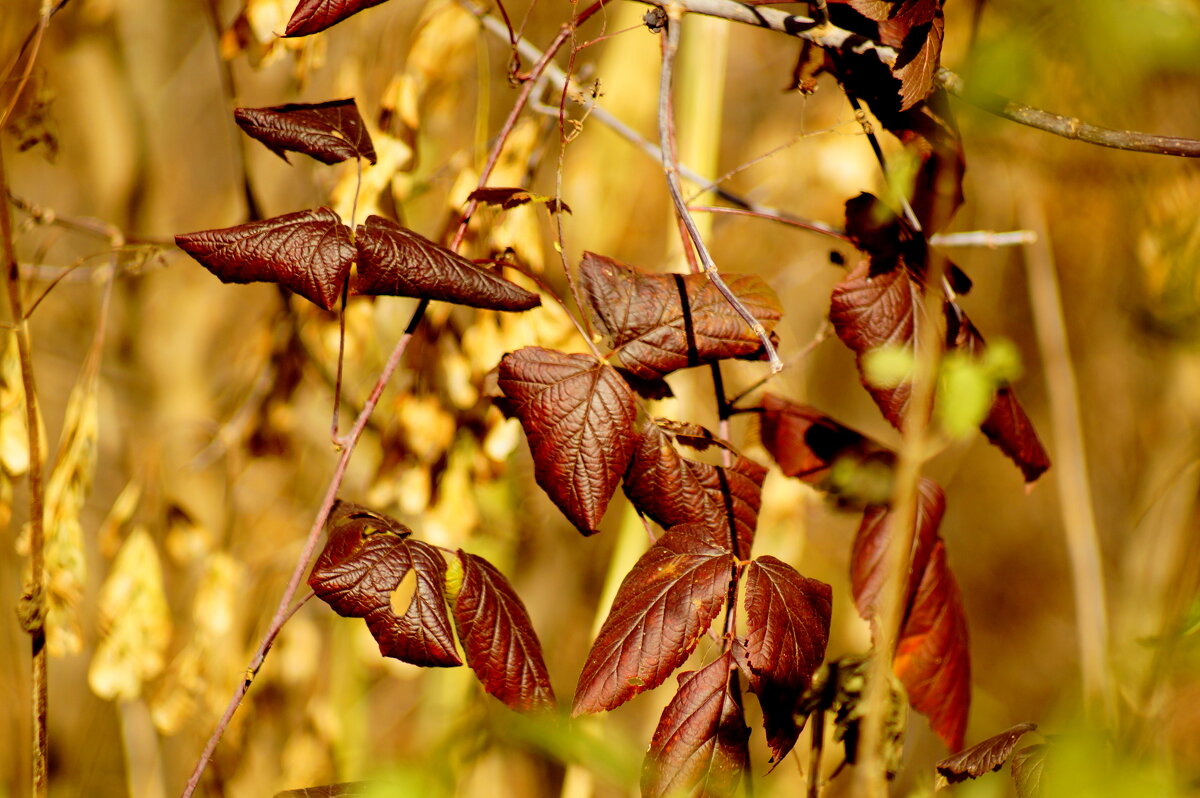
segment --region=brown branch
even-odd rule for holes
[[[960,76],[942,67],[935,76],[935,84],[968,103],[1001,117],[1063,137],[1110,148],[1183,157],[1200,157],[1200,140],[1156,135],[1135,131],[1109,129],[1083,122],[1078,119],[1045,111],[995,95],[971,90]],[[737,0],[635,0],[643,3],[664,8],[673,5],[687,12],[717,17],[794,36],[834,51],[861,54],[872,52],[884,63],[890,66],[896,62],[897,51],[844,29],[769,7],[751,5]]]
[[[262,665],[274,639],[294,611],[291,604],[315,551],[318,540],[334,504],[352,454],[383,392],[397,368],[429,304],[429,300],[422,299],[413,313],[403,334],[395,346],[348,434],[324,497],[275,614],[265,633],[251,662],[205,746],[182,794],[183,798],[191,798],[223,734]],[[531,71],[532,79],[525,83],[495,141],[480,175],[478,187],[484,187],[499,159],[503,147],[525,107],[536,84],[536,79],[568,38],[573,26],[587,19],[602,7],[598,1],[580,14],[573,23],[565,25],[539,62]],[[479,203],[472,200],[467,205],[450,248],[456,250],[464,240],[470,220]]]

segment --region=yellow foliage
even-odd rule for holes
[[[150,533],[139,525],[129,535],[115,559],[112,569],[101,590],[98,605],[102,637],[93,656],[88,673],[88,682],[95,695],[108,700],[132,700],[138,697],[145,682],[157,676],[163,670],[165,653],[171,637],[171,618],[163,586],[160,558]]]

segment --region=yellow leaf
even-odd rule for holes
[[[160,559],[153,540],[144,527],[138,526],[129,535],[114,561],[112,569],[101,590],[98,602],[99,620],[103,635],[97,647],[88,671],[88,682],[94,693],[104,699],[132,700],[139,696],[144,682],[157,676],[164,667],[164,656],[171,637],[171,619],[163,587]]]
[[[135,481],[130,481],[118,496],[100,528],[97,534],[97,541],[102,554],[107,557],[113,557],[121,544],[121,532],[125,525],[131,520],[140,500],[141,492],[140,484]]]

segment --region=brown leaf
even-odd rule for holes
[[[811,407],[794,403],[766,392],[763,396],[760,433],[763,445],[772,455],[786,476],[795,477],[835,496],[844,504],[880,504],[891,496],[891,476],[896,457],[889,449]]]
[[[356,254],[349,229],[334,212],[326,208],[318,208],[231,227],[177,235],[175,243],[225,283],[274,282],[280,284],[327,310],[334,309]]]
[[[345,798],[345,796],[367,796],[376,791],[377,787],[370,782],[344,782],[282,791],[275,794],[272,798]]]
[[[1024,722],[1014,726],[1007,730],[976,744],[956,755],[946,758],[936,764],[936,771],[950,783],[956,783],[969,778],[973,779],[992,771],[998,771],[1008,759],[1020,738],[1026,733],[1036,730],[1038,724],[1031,722]]]
[[[290,18],[283,37],[298,37],[320,32],[363,10],[380,4],[386,0],[300,0]]]
[[[966,619],[959,589],[946,561],[944,544],[937,532],[945,507],[944,494],[934,481],[922,478],[918,492],[916,528],[903,617],[893,667],[907,690],[911,706],[928,717],[934,730],[953,752],[962,747],[970,701],[970,667]],[[851,584],[855,603],[861,616],[873,620],[885,579],[887,546],[892,533],[891,513],[881,506],[867,509],[855,540],[851,560]]]
[[[585,252],[580,266],[581,283],[597,325],[624,366],[642,379],[656,379],[679,369],[729,358],[758,356],[762,342],[704,274],[649,274],[599,254]],[[756,275],[723,275],[728,286],[769,333],[781,319],[781,307],[773,291]]]
[[[927,97],[931,93],[933,78],[939,65],[944,25],[941,0],[848,0],[850,6],[864,16],[877,23],[879,42],[895,49],[899,53],[891,71],[900,81],[901,110],[906,110]]]
[[[630,388],[614,369],[587,355],[569,354],[538,347],[527,347],[504,356],[499,365],[499,385],[524,428],[534,460],[536,481],[567,517],[584,535],[594,534],[632,455],[634,446],[633,425],[636,414],[636,400]]]
[[[462,584],[454,601],[454,620],[467,662],[488,692],[514,710],[525,711],[554,708],[555,699],[540,645],[522,601],[502,574],[483,558],[459,550],[457,555],[463,570]]]
[[[552,213],[562,212],[571,213],[571,208],[564,203],[552,197],[535,194],[525,189],[513,187],[484,187],[472,191],[468,196],[468,200],[476,201],[484,204],[495,205],[507,210],[529,203],[545,204]]]
[[[676,442],[698,448],[707,446],[706,440],[732,452],[730,445],[714,440],[708,431],[698,426],[656,419],[647,421],[637,438],[632,458],[624,479],[624,491],[636,508],[665,529],[680,524],[689,523],[703,526],[709,532],[706,540],[715,546],[729,548],[733,532],[737,536],[739,557],[748,557],[753,541],[761,499],[762,485],[768,469],[736,452],[730,467],[716,466],[682,457],[674,446]]]
[[[1047,749],[1046,744],[1037,744],[1020,749],[1013,755],[1011,761],[1011,771],[1018,798],[1038,798],[1041,794],[1041,784],[1046,758]]]
[[[419,297],[493,310],[516,311],[527,310],[541,304],[540,297],[474,264],[465,258],[392,221],[372,215],[356,231],[359,262],[352,289],[355,294]]]
[[[443,595],[446,571],[445,561],[437,548],[409,538],[410,530],[399,522],[356,505],[340,503],[326,525],[330,537],[310,573],[308,585],[341,616],[364,618],[383,655],[421,666],[448,667],[463,664],[455,649],[453,634]],[[414,583],[411,599],[402,614],[393,605],[394,595],[409,572]]]
[[[838,336],[856,355],[860,375],[864,374],[863,359],[868,351],[881,347],[895,347],[913,351],[918,315],[921,311],[923,287],[907,268],[898,266],[880,274],[872,274],[869,260],[863,260],[832,291],[830,318]],[[888,421],[898,428],[902,426],[911,393],[911,382],[904,382],[894,387],[874,386],[863,375],[862,382]]]
[[[652,739],[643,770],[641,785],[643,798],[663,798],[667,796],[731,796],[735,794],[743,773],[748,766],[748,740],[750,732],[746,726],[740,698],[729,686],[732,659],[728,651],[711,664],[681,677],[678,691],[664,710]]]
[[[988,440],[996,446],[1019,467],[1027,483],[1035,482],[1052,464],[1032,424],[1010,386],[1004,385],[999,388],[992,406],[981,427]],[[947,313],[949,325],[947,334],[952,346],[976,356],[982,356],[986,346],[984,339],[964,313]]]
[[[369,134],[353,98],[313,104],[292,104],[260,108],[236,108],[234,114],[236,123],[248,135],[261,142],[287,162],[287,151],[302,153],[326,164],[338,163],[351,158],[364,158],[372,164],[376,163],[376,154]]]
[[[793,747],[802,728],[795,723],[794,708],[798,699],[810,685],[814,673],[823,661],[828,640],[831,613],[832,591],[829,585],[803,576],[785,562],[766,554],[752,561],[747,569],[745,591],[747,660],[753,676],[751,688],[760,698],[772,762],[779,762]]]
[[[642,555],[620,585],[608,615],[593,644],[581,674],[574,699],[573,715],[611,710],[641,692],[657,687],[686,659],[723,606],[734,560],[727,547],[723,549],[706,542],[707,528],[683,524],[668,531]]]

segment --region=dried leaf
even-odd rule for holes
[[[284,36],[289,37],[307,36],[327,29],[358,12],[385,2],[385,0],[300,0],[287,25]]]
[[[705,439],[732,452],[732,446],[714,439],[708,431],[698,426],[656,419],[647,422],[637,437],[632,458],[624,479],[624,491],[636,508],[665,529],[684,523],[700,525],[709,531],[708,542],[715,546],[728,548],[735,533],[740,557],[749,557],[762,499],[762,485],[768,469],[735,452],[730,467],[716,466],[682,457],[673,444],[679,442],[703,449]]]
[[[25,474],[29,467],[29,439],[26,429],[26,411],[18,348],[15,332],[3,333],[4,344],[0,353],[0,469],[11,478]]]
[[[356,254],[349,229],[334,212],[326,208],[318,208],[231,227],[179,235],[175,236],[175,243],[225,283],[274,282],[280,284],[328,311],[335,307]]]
[[[1014,726],[1009,729],[972,746],[958,754],[938,762],[936,766],[936,771],[950,783],[956,783],[969,778],[973,779],[993,771],[998,771],[1008,759],[1020,738],[1026,733],[1036,730],[1038,724],[1031,722],[1024,722]]]
[[[454,620],[467,662],[488,692],[513,709],[523,711],[554,708],[555,699],[540,645],[523,603],[503,575],[483,558],[458,550],[458,558],[462,567],[462,583],[453,602]]]
[[[981,427],[986,437],[1019,467],[1027,483],[1035,482],[1050,466],[1050,460],[1032,424],[1010,386],[1004,384],[997,392],[990,410]],[[976,356],[982,356],[986,346],[984,339],[964,313],[947,313],[949,325],[947,335],[953,347]]]
[[[273,798],[344,798],[348,796],[366,796],[378,793],[380,787],[369,782],[359,782],[339,783],[287,790],[276,793]]]
[[[907,268],[897,267],[879,274],[872,274],[871,261],[863,260],[832,291],[830,318],[838,336],[856,355],[860,373],[864,375],[863,360],[867,352],[883,347],[893,347],[913,351],[918,314],[922,306],[923,287]],[[891,387],[872,385],[864,376],[862,382],[889,422],[901,429],[911,392],[911,381]]]
[[[512,187],[484,187],[471,192],[467,199],[485,204],[498,206],[504,210],[508,210],[529,203],[545,204],[552,213],[564,212],[571,213],[571,209],[564,203],[552,197],[536,194],[525,189]]]
[[[794,709],[799,698],[809,687],[814,673],[824,660],[830,625],[832,594],[830,586],[822,582],[804,577],[788,564],[767,554],[752,561],[747,569],[745,596],[747,634],[745,640],[747,659],[752,676],[751,688],[760,698],[772,762],[779,762],[793,747],[802,728],[795,723]]]
[[[668,796],[733,796],[748,765],[748,739],[751,731],[746,727],[740,698],[729,686],[732,658],[728,651],[711,664],[681,677],[678,691],[664,710],[652,739],[643,770],[641,785],[643,798],[664,798]]]
[[[587,355],[571,355],[538,347],[527,347],[504,356],[499,365],[499,385],[524,428],[534,460],[536,481],[567,517],[585,536],[595,532],[634,450],[633,425],[636,414],[636,402],[632,391],[615,370]]]
[[[786,476],[795,477],[835,496],[840,502],[851,505],[884,503],[890,498],[895,454],[882,445],[809,406],[794,403],[766,392],[763,396],[760,433],[763,445],[772,455]]]
[[[291,104],[261,108],[236,108],[234,114],[236,123],[246,134],[263,143],[287,162],[287,151],[302,153],[326,164],[338,163],[351,158],[362,158],[374,164],[376,155],[371,139],[353,98],[312,104]]]
[[[598,326],[624,367],[642,379],[657,379],[676,370],[726,358],[758,356],[762,342],[704,274],[650,274],[595,253],[585,252],[580,266],[582,287]],[[781,319],[781,307],[773,291],[756,275],[723,274],[726,284],[769,333]]]
[[[102,635],[88,669],[88,684],[96,695],[107,700],[132,700],[139,697],[143,683],[156,677],[163,670],[165,653],[171,637],[171,617],[163,586],[160,559],[150,534],[141,526],[130,533],[113,563],[112,570],[101,589],[97,604]]]
[[[944,495],[935,482],[922,478],[918,492],[916,529],[903,617],[893,667],[907,691],[912,707],[929,717],[932,728],[952,751],[958,751],[963,745],[970,700],[970,667],[966,619],[959,589],[946,561],[944,544],[937,532],[945,507]],[[873,619],[885,578],[886,550],[893,528],[889,511],[879,506],[866,510],[851,555],[851,584],[856,606],[863,618]]]
[[[1038,798],[1041,794],[1041,783],[1045,765],[1047,749],[1046,744],[1038,744],[1020,749],[1011,758],[1011,771],[1018,798]]]
[[[470,261],[410,230],[379,216],[370,216],[356,231],[359,262],[352,289],[356,294],[418,297],[455,303],[485,309],[514,311],[527,310],[541,304],[540,297],[474,264]]]
[[[437,548],[409,538],[410,530],[398,522],[357,505],[340,503],[327,524],[329,538],[308,579],[309,587],[341,616],[364,618],[383,655],[425,667],[449,667],[463,664],[455,649],[453,634],[443,595],[446,570],[445,561]],[[392,598],[410,572],[411,597],[405,602]],[[407,603],[406,608],[393,605]]]
[[[902,109],[907,109],[928,96],[932,88],[933,77],[938,67],[942,43],[944,22],[941,8],[943,0],[833,0],[833,2],[846,2],[862,15],[878,24],[878,41],[897,50],[899,54],[891,72],[901,81],[900,92]]]
[[[624,579],[587,658],[575,694],[573,715],[611,710],[641,692],[657,687],[686,659],[723,606],[734,561],[727,547],[721,548],[707,543],[708,529],[691,525],[674,526],[644,553]]]

